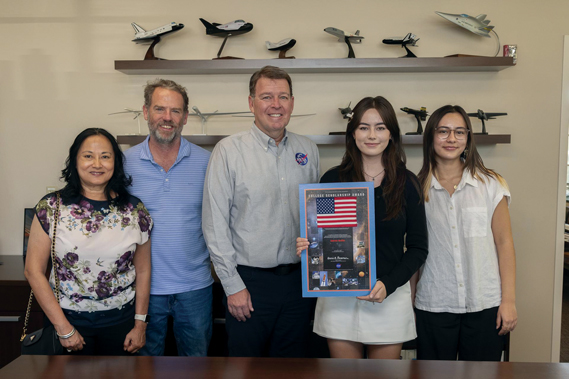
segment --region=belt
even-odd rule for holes
[[[239,268],[243,268],[261,271],[268,272],[270,272],[278,276],[282,276],[287,275],[294,271],[298,269],[300,269],[300,261],[299,263],[287,264],[282,264],[275,267],[265,268],[256,267],[248,266],[238,265]]]

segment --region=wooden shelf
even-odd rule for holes
[[[362,58],[350,59],[346,58],[326,59],[258,59],[214,60],[121,60],[115,61],[115,70],[130,75],[192,75],[215,74],[251,74],[266,65],[275,65],[291,73],[378,73],[401,72],[460,72],[499,71],[514,66],[513,57],[437,57],[435,58]]]
[[[511,135],[505,134],[496,134],[494,135],[475,135],[475,142],[479,145],[504,144],[511,144]],[[345,136],[341,135],[305,135],[318,145],[345,145]],[[197,145],[212,146],[228,135],[185,135],[184,138]],[[146,139],[146,135],[120,135],[116,137],[119,144],[131,145],[135,145],[142,142]],[[402,141],[404,145],[422,145],[423,135],[402,135]]]

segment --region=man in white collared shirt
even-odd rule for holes
[[[287,73],[276,67],[267,66],[252,75],[250,83],[249,106],[255,117],[254,124],[249,131],[236,134],[219,141],[213,152],[206,176],[203,204],[203,230],[213,264],[225,291],[226,323],[230,356],[257,356],[300,357],[305,356],[310,327],[311,299],[302,299],[300,265],[295,252],[295,240],[300,230],[298,190],[300,184],[317,182],[319,178],[319,158],[317,146],[309,139],[286,130],[294,105],[291,80]]]

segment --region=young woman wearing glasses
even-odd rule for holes
[[[471,125],[468,116],[462,107],[447,105],[435,111],[430,117],[425,130],[423,144],[424,161],[419,176],[425,199],[429,244],[429,253],[418,282],[415,303],[418,339],[417,352],[419,359],[466,360],[500,360],[506,334],[515,328],[517,321],[517,313],[515,305],[515,254],[508,208],[510,195],[506,182],[499,174],[485,167],[474,143]]]

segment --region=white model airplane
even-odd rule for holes
[[[234,115],[251,113],[250,111],[244,112],[221,112],[221,113],[216,110],[216,111],[209,113],[205,113],[201,112],[197,106],[192,106],[191,110],[195,113],[190,113],[187,115],[192,116],[196,116],[200,118],[201,120],[202,127],[202,131],[201,135],[207,135],[206,124],[209,117],[213,116],[230,115]]]
[[[135,38],[131,41],[138,43],[142,43],[149,42],[163,35],[177,31],[183,28],[184,26],[183,24],[179,24],[175,22],[170,23],[149,31],[147,31],[143,28],[134,22],[131,24],[135,31]]]
[[[364,37],[359,35],[360,31],[358,29],[355,34],[345,34],[345,32],[339,29],[332,27],[328,27],[324,29],[324,31],[337,37],[339,42],[345,42],[345,39],[348,38],[350,42],[355,43],[361,43],[361,40],[365,38]]]
[[[209,113],[203,113],[199,110],[197,106],[193,106],[191,109],[193,113],[189,113],[188,116],[200,117],[202,124],[202,134],[206,136],[206,123],[210,116],[230,115],[246,114],[251,113],[250,111],[242,112],[226,112],[220,113],[216,111]],[[111,115],[128,113],[135,114],[134,119],[138,120],[138,135],[142,135],[141,130],[140,117],[143,113],[143,111],[130,108],[124,108],[124,111],[116,112],[108,114]]]
[[[494,26],[489,25],[491,20],[486,20],[486,14],[481,14],[475,17],[470,16],[466,14],[452,14],[444,13],[436,11],[435,13],[440,16],[451,22],[464,28],[470,31],[475,34],[486,37],[490,38],[489,33],[493,30]]]
[[[303,117],[316,115],[316,113],[312,113],[308,114],[291,114],[291,117]],[[245,117],[252,118],[255,116],[253,115],[235,115],[231,117]]]
[[[266,46],[268,50],[274,51],[287,50],[291,48],[296,44],[296,40],[295,39],[287,38],[275,43],[271,43],[270,41],[266,41]]]
[[[268,50],[273,51],[280,51],[279,55],[279,59],[291,58],[291,59],[295,57],[286,57],[286,52],[290,49],[296,44],[296,40],[291,38],[287,38],[280,41],[276,43],[271,43],[270,41],[266,41],[266,46]]]
[[[347,58],[355,58],[355,54],[351,45],[351,42],[356,43],[361,43],[361,40],[365,38],[359,35],[360,31],[358,29],[355,34],[347,34],[343,31],[339,29],[332,27],[326,27],[324,31],[339,38],[338,41],[340,42],[344,42],[348,45],[349,51]]]

